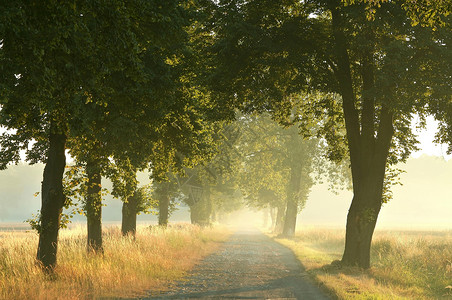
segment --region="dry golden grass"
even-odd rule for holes
[[[215,250],[227,237],[229,233],[225,229],[200,228],[195,226],[185,225],[167,228],[166,230],[156,227],[138,227],[136,239],[122,237],[118,227],[110,227],[104,231],[104,255],[88,254],[86,250],[86,237],[85,228],[80,227],[73,229],[61,230],[60,235],[58,257],[58,265],[54,276],[44,275],[35,263],[35,257],[38,237],[35,233],[13,232],[0,232],[0,299],[91,299],[101,297],[126,297],[143,296],[150,290],[156,291],[164,290],[168,282],[181,278],[203,257]]]
[[[368,271],[355,268],[345,268],[331,262],[335,260],[340,260],[343,252],[345,231],[341,230],[332,230],[306,229],[297,233],[296,237],[292,239],[279,239],[276,240],[292,249],[311,275],[340,299],[452,299],[452,231],[377,231],[374,236],[371,257],[371,267]]]

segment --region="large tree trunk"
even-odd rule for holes
[[[347,218],[345,250],[342,259],[342,263],[346,265],[358,266],[362,268],[370,268],[370,253],[372,238],[382,203],[382,197],[385,165],[381,161],[379,166],[377,166],[374,159],[374,163],[370,163],[370,168],[366,170],[362,170],[362,177],[354,181],[354,195]]]
[[[87,230],[88,234],[87,241],[87,248],[89,252],[91,251],[103,253],[102,236],[102,207],[101,184],[101,175],[99,162],[92,160],[87,160],[86,171],[88,179],[88,186],[85,207],[87,218]]]
[[[169,215],[169,210],[170,198],[168,194],[168,193],[165,194],[160,196],[162,197],[159,200],[159,214],[158,223],[160,226],[167,227],[168,223]]]
[[[65,166],[65,150],[66,136],[63,134],[51,132],[49,138],[50,143],[47,160],[43,175],[42,188],[42,202],[40,222],[41,222],[39,236],[39,241],[37,253],[37,260],[41,263],[43,268],[47,271],[52,271],[56,264],[57,255],[58,235],[61,215],[65,200],[62,183]]]
[[[340,0],[331,1],[332,29],[333,33],[336,59],[335,75],[338,81],[341,95],[350,157],[354,195],[347,219],[345,251],[342,260],[342,264],[370,268],[370,250],[372,238],[379,212],[381,208],[382,196],[386,165],[392,138],[394,134],[393,119],[393,113],[384,102],[378,108],[379,113],[377,116],[374,70],[375,66],[374,55],[375,50],[372,41],[374,37],[371,27],[364,27],[368,40],[365,51],[362,51],[362,60],[361,77],[362,81],[361,104],[357,105],[351,69],[351,65],[348,53],[347,37],[344,33],[344,28],[348,20],[344,20]]]
[[[136,230],[137,208],[137,200],[136,195],[132,195],[127,199],[128,200],[123,202],[122,213],[122,225],[121,229],[123,236],[131,234],[129,235],[135,236]]]

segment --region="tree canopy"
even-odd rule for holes
[[[309,131],[310,117],[316,117],[321,133],[327,140],[332,151],[330,157],[337,160],[350,156],[354,196],[348,218],[346,248],[342,262],[368,268],[371,239],[382,201],[384,181],[387,166],[406,159],[416,147],[416,140],[409,126],[414,113],[425,114],[432,103],[450,101],[450,89],[436,89],[437,93],[432,93],[432,88],[442,82],[432,74],[439,71],[439,65],[448,63],[444,59],[450,51],[441,39],[435,38],[435,28],[415,26],[414,14],[422,18],[416,11],[416,5],[407,6],[395,1],[381,1],[377,2],[353,1],[346,4],[338,0],[322,1],[239,1],[230,0],[215,2],[211,20],[208,24],[214,43],[205,51],[212,60],[212,71],[207,80],[216,94],[245,111],[268,111],[283,122],[301,119],[302,131]],[[438,11],[444,21],[448,13]],[[293,107],[302,108],[294,115]],[[429,15],[428,10],[423,10],[424,16]],[[432,53],[444,53],[438,57]],[[329,96],[335,93],[341,97]],[[299,94],[307,96],[300,99]],[[369,18],[369,6],[372,10]]]

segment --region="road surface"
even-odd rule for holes
[[[220,250],[206,258],[190,272],[189,276],[183,281],[176,282],[170,287],[168,292],[158,295],[151,295],[148,299],[331,299],[309,279],[302,266],[295,257],[291,250],[277,243],[257,230],[245,230],[235,232],[228,241],[226,241]]]

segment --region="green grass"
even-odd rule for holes
[[[149,291],[164,291],[169,282],[182,278],[200,259],[215,250],[229,234],[225,229],[201,228],[189,225],[179,226],[164,230],[157,227],[138,227],[136,241],[128,237],[122,237],[118,227],[110,227],[104,231],[104,255],[87,254],[86,249],[86,229],[81,227],[73,229],[61,230],[60,235],[57,269],[54,276],[44,275],[35,263],[37,235],[33,233],[17,232],[0,232],[0,299],[91,299],[101,297],[134,297],[146,295]]]
[[[368,271],[357,268],[345,268],[331,262],[340,259],[343,251],[345,231],[341,230],[325,229],[306,229],[297,233],[296,237],[292,239],[277,239],[277,241],[291,248],[311,275],[340,299],[452,299],[452,231],[377,231],[374,236],[371,257],[371,267]]]

